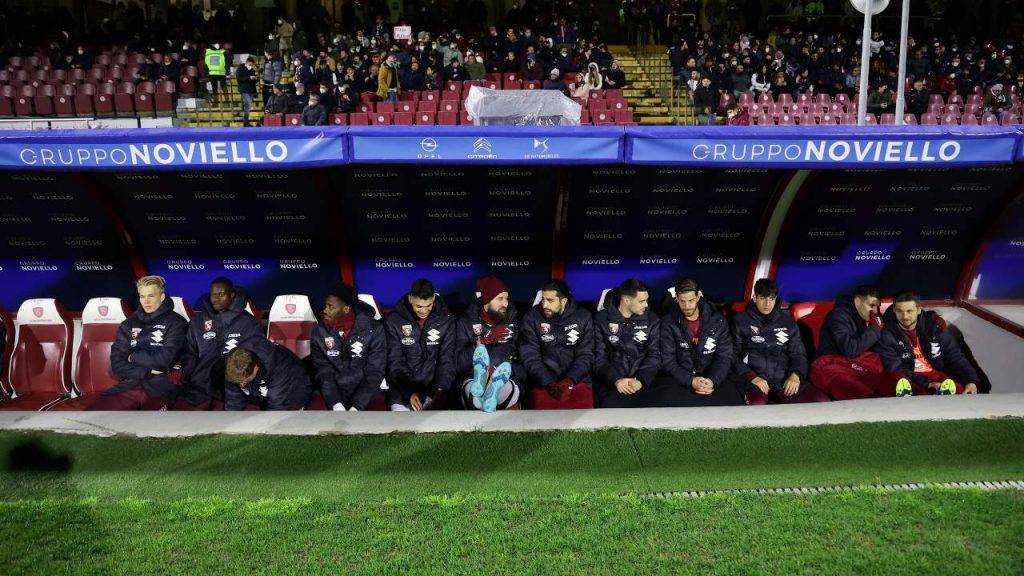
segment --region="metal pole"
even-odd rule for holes
[[[901,28],[901,34],[899,60],[897,95],[895,112],[897,125],[904,125],[905,103],[906,69],[907,50],[909,21],[910,0],[902,0]]]
[[[869,0],[865,8],[862,41],[861,67],[858,104],[857,125],[862,126],[866,124],[866,114],[868,86],[868,79],[870,64],[870,55],[871,23],[873,3]]]

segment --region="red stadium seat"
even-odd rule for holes
[[[415,112],[416,108],[416,103],[409,101],[400,102],[395,105],[395,112],[410,113]]]
[[[421,101],[440,101],[440,92],[436,90],[431,91],[421,91]]]
[[[582,110],[581,112],[580,125],[590,125],[591,123],[590,116],[590,112],[587,110]]]
[[[110,361],[111,348],[116,339],[120,324],[133,313],[127,304],[119,298],[103,297],[89,299],[82,312],[82,330],[77,352],[75,356],[74,381],[76,387],[85,397],[92,397],[105,391],[118,382],[118,377],[112,373]],[[72,407],[61,405],[65,409]]]
[[[17,97],[14,99],[14,105],[15,113],[19,116],[30,116],[34,115],[33,103],[35,95],[35,88],[31,86],[22,86]]]
[[[883,113],[880,117],[880,125],[895,125],[896,121],[896,115],[892,113]]]
[[[53,116],[54,112],[53,99],[56,94],[54,87],[48,84],[44,84],[37,89],[33,98],[33,104],[36,116]]]
[[[278,127],[283,126],[284,118],[282,114],[265,114],[263,117],[263,125],[270,127]]]
[[[575,72],[564,72],[563,75],[563,80],[568,84],[575,84],[578,79],[578,74]]]
[[[978,117],[974,115],[966,115],[960,118],[962,125],[978,125],[979,123]]]
[[[624,99],[623,93],[623,89],[609,89],[605,91],[605,98],[609,100],[620,100]]]
[[[499,90],[502,88],[500,80],[488,80],[484,82],[483,87],[488,89],[495,90]]]
[[[0,400],[11,395],[11,390],[9,378],[11,357],[13,353],[13,348],[15,340],[15,325],[13,319],[7,311],[2,307],[0,307],[0,323],[4,328],[4,338],[0,343],[2,347],[2,353],[0,353]]]
[[[415,115],[415,125],[432,125],[436,124],[436,112],[417,112]]]
[[[14,116],[14,100],[16,97],[16,92],[14,87],[9,85],[0,86],[0,116]]]
[[[395,103],[381,102],[376,105],[375,112],[379,113],[383,113],[390,114],[395,112]]]
[[[365,92],[360,92],[359,96],[360,102],[369,103],[373,102],[376,97],[376,93],[372,92],[364,91]]]
[[[371,103],[365,102],[360,102],[356,107],[357,112],[367,114],[371,113],[375,111],[374,103],[370,102]]]
[[[441,92],[441,101],[461,101],[461,92],[446,90]]]
[[[589,105],[586,109],[593,111],[604,110],[608,109],[607,101],[603,100],[590,100]]]
[[[594,125],[606,125],[614,123],[613,117],[611,111],[596,111],[591,114],[591,119]]]
[[[816,103],[829,105],[832,104],[832,100],[829,94],[824,93],[820,93],[816,95],[815,100]],[[837,97],[837,103],[845,105],[845,102],[840,102]]]
[[[501,76],[501,84],[505,89],[509,89],[509,85],[514,84],[518,87],[521,83],[520,79],[518,74],[514,73],[506,73]]]
[[[472,86],[483,86],[484,82],[481,80],[464,80],[462,83],[462,92],[467,95],[469,91]]]
[[[449,93],[454,93],[457,95],[461,95],[462,90],[462,86],[459,82],[450,80],[445,82],[444,92]]]
[[[65,83],[67,80],[67,70],[60,69],[58,70],[52,70],[49,72],[48,81],[55,84],[58,83]]]
[[[632,110],[628,109],[618,110],[613,111],[614,119],[616,124],[623,125],[633,125],[635,124]]]
[[[436,117],[438,125],[456,125],[458,116],[457,112],[449,112],[441,111],[443,112],[438,112]]]
[[[510,81],[504,81],[502,87],[506,90],[518,90],[522,89],[522,82],[519,80],[514,80]]]
[[[940,118],[940,125],[946,125],[953,126],[960,125],[960,119],[958,116],[950,115],[946,115]]]
[[[422,100],[417,103],[417,110],[421,112],[438,112],[438,101],[434,100],[428,101]]]
[[[392,113],[382,113],[378,112],[370,115],[370,124],[374,126],[386,126],[392,124]]]
[[[938,121],[935,115],[930,113],[926,113],[921,116],[921,120],[920,125],[938,125]]]
[[[453,100],[444,100],[440,102],[439,111],[444,112],[458,112],[460,108],[459,101]]]
[[[308,297],[304,295],[282,295],[275,298],[268,316],[268,328],[267,339],[288,349],[301,358],[309,357],[312,333],[317,324],[317,320],[314,314]]]
[[[812,125],[816,125],[817,121],[815,116],[809,113],[804,113],[799,116],[799,124],[803,126]]]
[[[936,105],[941,107],[945,105],[945,103],[941,94],[931,94],[929,97],[929,108]]]
[[[74,85],[66,84],[68,85],[62,85],[58,88],[56,97],[54,99],[54,109],[57,116],[64,117],[71,117],[75,115],[74,101],[76,96],[76,89]]]
[[[918,121],[915,115],[910,113],[904,114],[904,123],[907,125],[917,125]]]
[[[728,93],[724,93],[720,95],[718,106],[718,111],[721,113],[726,111],[730,105],[736,101],[732,95]]]
[[[982,121],[982,125],[999,125],[998,118],[994,114],[988,113],[983,116]]]
[[[347,125],[348,121],[348,117],[347,114],[339,113],[335,113],[333,114],[329,114],[328,118],[328,122],[330,125],[341,126]]]
[[[134,98],[134,107],[138,114],[145,114],[151,116],[155,115],[155,99],[154,101],[155,85],[151,82],[142,82],[137,86]]]
[[[474,123],[471,116],[470,116],[468,111],[463,109],[459,114],[459,123],[462,125],[474,125]]]
[[[285,122],[285,126],[303,126],[302,118],[302,114],[284,114]]]
[[[805,342],[809,347],[809,351],[815,349],[819,340],[820,331],[826,316],[834,307],[833,302],[803,302],[790,305],[790,313],[793,318],[797,322],[801,329],[801,333],[805,335],[809,341]]]
[[[413,125],[413,113],[409,112],[397,112],[392,115],[392,125]]]
[[[485,74],[485,80],[488,81],[501,82],[502,76],[501,72],[490,72]]]
[[[793,116],[787,113],[783,113],[778,118],[778,125],[783,126],[781,125],[786,125],[790,126],[796,123]]]
[[[1004,114],[1001,120],[1001,124],[1005,126],[1012,125],[1016,125],[1021,124],[1021,116],[1015,113]]]
[[[349,124],[353,126],[365,126],[369,124],[369,118],[367,113],[349,113]]]
[[[82,117],[93,117],[96,113],[94,106],[94,99],[96,92],[95,85],[86,83],[78,86],[76,92],[74,99],[74,106],[76,115]]]
[[[134,116],[135,85],[131,82],[123,82],[118,86],[118,90],[114,97],[114,109],[118,117]]]
[[[155,111],[158,116],[165,115],[169,115],[174,113],[174,103],[176,92],[175,82],[167,80],[158,84],[157,89],[154,95]]]
[[[71,317],[60,303],[52,299],[32,299],[24,302],[19,309],[17,316],[17,343],[13,351],[10,373],[10,385],[15,394],[13,398],[0,404],[0,408],[7,410],[39,410],[57,401],[77,394],[73,387],[71,378],[72,358],[71,346],[74,331]]]
[[[958,94],[954,93],[949,96],[947,100],[947,105],[954,105],[964,106],[964,100],[962,96]]]
[[[542,85],[540,81],[532,80],[528,80],[523,83],[522,89],[530,89],[528,90],[536,89],[540,89]]]
[[[412,90],[406,90],[400,92],[399,99],[400,102],[414,102],[419,100],[419,92]]]

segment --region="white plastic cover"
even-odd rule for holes
[[[465,108],[476,125],[550,126],[561,125],[579,125],[582,111],[581,105],[556,90],[496,90],[472,85],[465,101]]]

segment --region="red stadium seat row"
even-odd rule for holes
[[[175,108],[177,93],[173,82],[167,81],[158,86],[154,83],[144,82],[137,86],[128,81],[116,87],[112,84],[93,85],[88,83],[76,86],[66,84],[61,86],[45,85],[38,90],[31,86],[24,86],[19,89],[9,86],[0,86],[0,116],[80,116],[84,117],[103,116],[125,116],[171,114]]]
[[[408,99],[397,102],[378,102],[363,100],[356,105],[356,111],[361,113],[428,112],[458,112],[463,109],[464,101],[460,100],[443,100],[431,99],[417,100]],[[625,110],[630,108],[628,101],[624,99],[607,100],[601,99],[574,99],[586,110],[594,111],[611,110]]]
[[[329,114],[328,123],[332,125],[375,126],[400,125],[473,125],[472,119],[466,110],[457,111],[377,112],[356,112],[348,114]],[[583,111],[581,117],[581,125],[635,125],[632,109],[624,110],[605,110],[594,112]],[[264,114],[264,126],[302,126],[302,114]]]

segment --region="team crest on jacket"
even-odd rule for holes
[[[609,323],[608,328],[609,326],[609,332],[612,334],[618,334],[619,330],[619,324],[617,323]]]
[[[204,331],[209,332],[213,330],[214,323],[213,320],[205,320],[204,323]]]
[[[142,331],[142,328],[133,328],[131,329],[132,339],[136,339]]]
[[[335,339],[332,337],[325,337],[324,341],[326,346],[328,350],[333,350],[335,346]]]
[[[480,336],[482,333],[482,324],[473,324],[472,327],[473,331],[475,335]]]
[[[759,344],[765,342],[765,338],[759,335],[759,327],[751,325],[750,327],[752,336],[750,337],[751,342]]]
[[[412,326],[407,324],[408,325],[403,325],[402,324],[401,329],[403,336],[408,337],[412,335]]]
[[[543,335],[544,334],[549,334],[550,332],[551,327],[549,323],[541,323],[540,325],[540,329]]]

